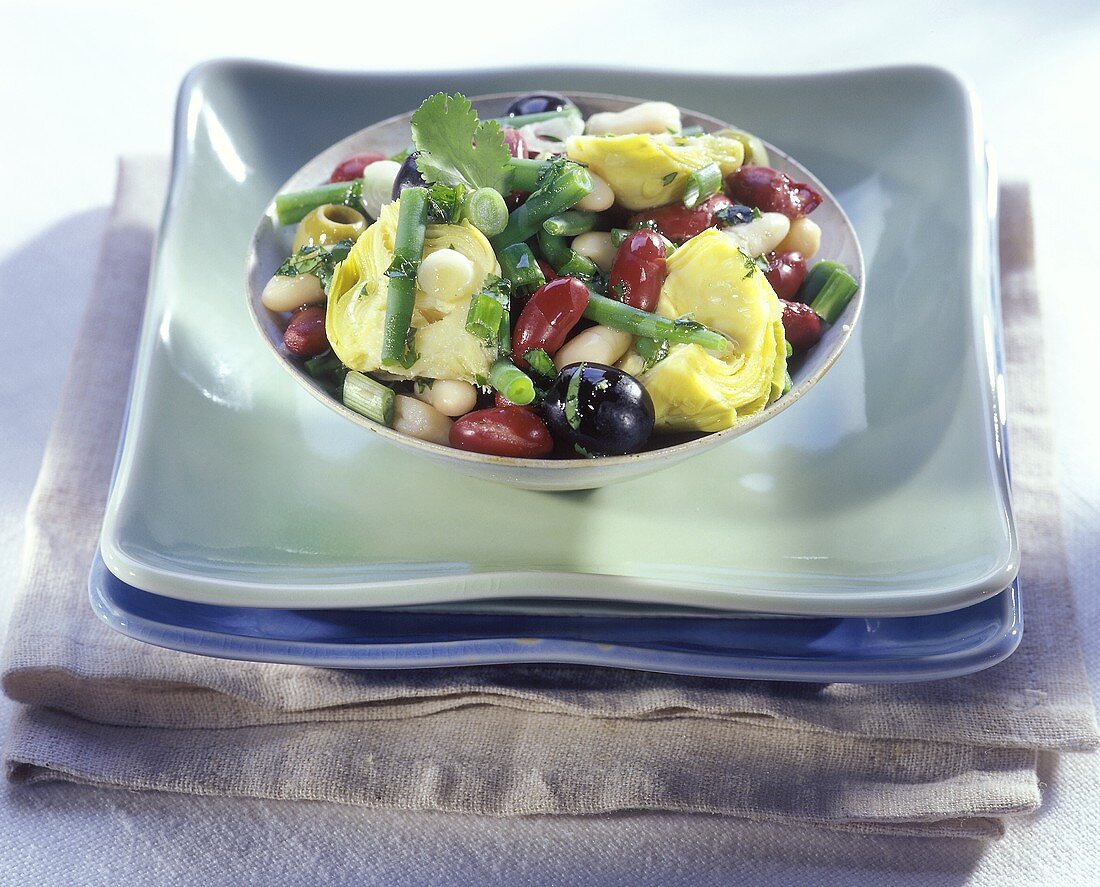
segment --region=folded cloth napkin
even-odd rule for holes
[[[589,813],[622,810],[698,811],[867,831],[980,837],[1000,835],[1006,816],[1035,810],[1041,804],[1036,762],[1041,751],[1093,749],[1099,736],[1081,659],[1063,552],[1059,505],[1053,485],[1026,188],[1004,189],[1003,274],[1016,500],[1023,546],[1027,629],[1020,649],[1005,663],[970,677],[910,685],[809,685],[730,681],[581,667],[502,666],[415,671],[341,671],[216,660],[148,646],[115,633],[93,616],[86,599],[86,581],[97,542],[148,272],[149,251],[166,175],[163,161],[125,161],[93,296],[29,513],[27,550],[2,668],[3,689],[21,706],[5,754],[7,777],[19,784],[63,780],[135,789],[324,800],[379,807],[492,814]]]

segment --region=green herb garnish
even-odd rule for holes
[[[530,365],[530,369],[540,377],[549,379],[554,377],[556,373],[556,369],[552,360],[544,349],[540,348],[534,348],[526,351],[522,358]]]
[[[508,193],[511,174],[509,163],[510,153],[505,145],[500,125],[493,120],[480,121],[469,100],[460,93],[453,96],[438,93],[424,100],[410,120],[413,140],[420,154],[417,158],[417,168],[428,182],[454,186],[460,184],[473,188],[492,188],[502,193]]]
[[[330,245],[309,245],[301,247],[294,255],[286,259],[275,272],[277,276],[295,277],[305,274],[313,274],[321,281],[323,288],[327,291],[336,265],[345,259],[354,244],[353,240],[348,239],[335,242]]]
[[[579,389],[586,364],[580,363],[574,370],[567,387],[564,408],[565,417],[571,428],[578,431],[581,421],[579,398]]]
[[[672,182],[677,178],[678,172],[673,172],[664,176],[662,180],[664,186],[666,187],[672,184]]]

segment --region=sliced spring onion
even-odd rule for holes
[[[691,210],[723,188],[721,170],[717,163],[710,163],[688,174],[683,197],[683,205]]]
[[[692,137],[704,134],[704,128],[699,124],[683,127],[679,133],[680,136]]]
[[[532,250],[524,243],[517,243],[503,249],[498,255],[502,271],[502,276],[511,281],[513,291],[520,292],[532,292],[545,284],[545,277]]]
[[[491,188],[479,188],[466,195],[463,201],[462,214],[480,231],[489,238],[503,232],[508,223],[509,215],[508,209],[502,194]]]
[[[500,358],[492,364],[489,379],[491,386],[511,403],[522,406],[533,402],[535,394],[534,384],[530,378],[506,358]]]
[[[817,262],[810,270],[802,284],[798,296],[799,300],[807,302],[822,319],[831,324],[837,321],[858,289],[858,284],[843,264],[826,260]]]
[[[389,387],[364,374],[354,371],[349,371],[344,378],[342,390],[342,402],[349,408],[377,422],[390,426],[393,422],[395,395]]]
[[[591,231],[595,226],[597,217],[594,213],[577,210],[568,210],[558,215],[549,217],[543,224],[543,228],[548,234],[572,237]]]
[[[466,331],[480,339],[487,345],[493,346],[497,343],[504,316],[504,308],[498,300],[487,294],[481,292],[472,299],[465,324]]]

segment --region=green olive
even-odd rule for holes
[[[347,239],[356,240],[367,227],[367,221],[364,215],[350,207],[334,204],[328,204],[318,207],[302,219],[297,228],[293,246],[294,253],[306,245],[321,245]]]

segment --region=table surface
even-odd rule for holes
[[[1100,185],[1096,156],[1100,125],[1088,84],[1100,81],[1100,4],[1083,2],[953,3],[781,2],[736,13],[722,0],[698,0],[688,15],[665,3],[542,6],[478,2],[304,9],[281,2],[265,3],[262,14],[231,1],[55,3],[0,2],[6,40],[0,88],[0,167],[7,212],[0,216],[0,369],[9,382],[0,399],[0,621],[6,624],[23,538],[22,514],[31,493],[95,266],[119,154],[168,153],[175,90],[187,69],[204,59],[226,56],[265,58],[306,65],[377,70],[472,67],[565,64],[772,72],[930,62],[954,69],[975,86],[1004,177],[1025,178],[1033,185],[1037,225],[1037,252],[1070,569],[1094,696],[1100,686],[1100,605],[1091,583],[1100,559],[1100,475],[1093,444],[1100,426],[1095,410],[1081,409],[1082,381],[1100,375],[1100,313],[1093,309],[1095,277],[1082,266],[1095,247],[1080,232],[1100,232],[1092,211]],[[783,884],[792,882],[866,884],[1100,883],[1100,858],[1094,812],[1100,807],[1100,755],[1070,755],[1043,762],[1044,806],[1038,815],[1013,822],[1005,839],[991,844],[859,837],[700,816],[625,815],[595,818],[505,819],[369,811],[331,805],[141,794],[58,785],[19,790],[0,788],[0,883],[233,883],[418,883]],[[264,823],[243,839],[233,825],[243,817]],[[0,731],[6,730],[12,704],[2,701]]]

